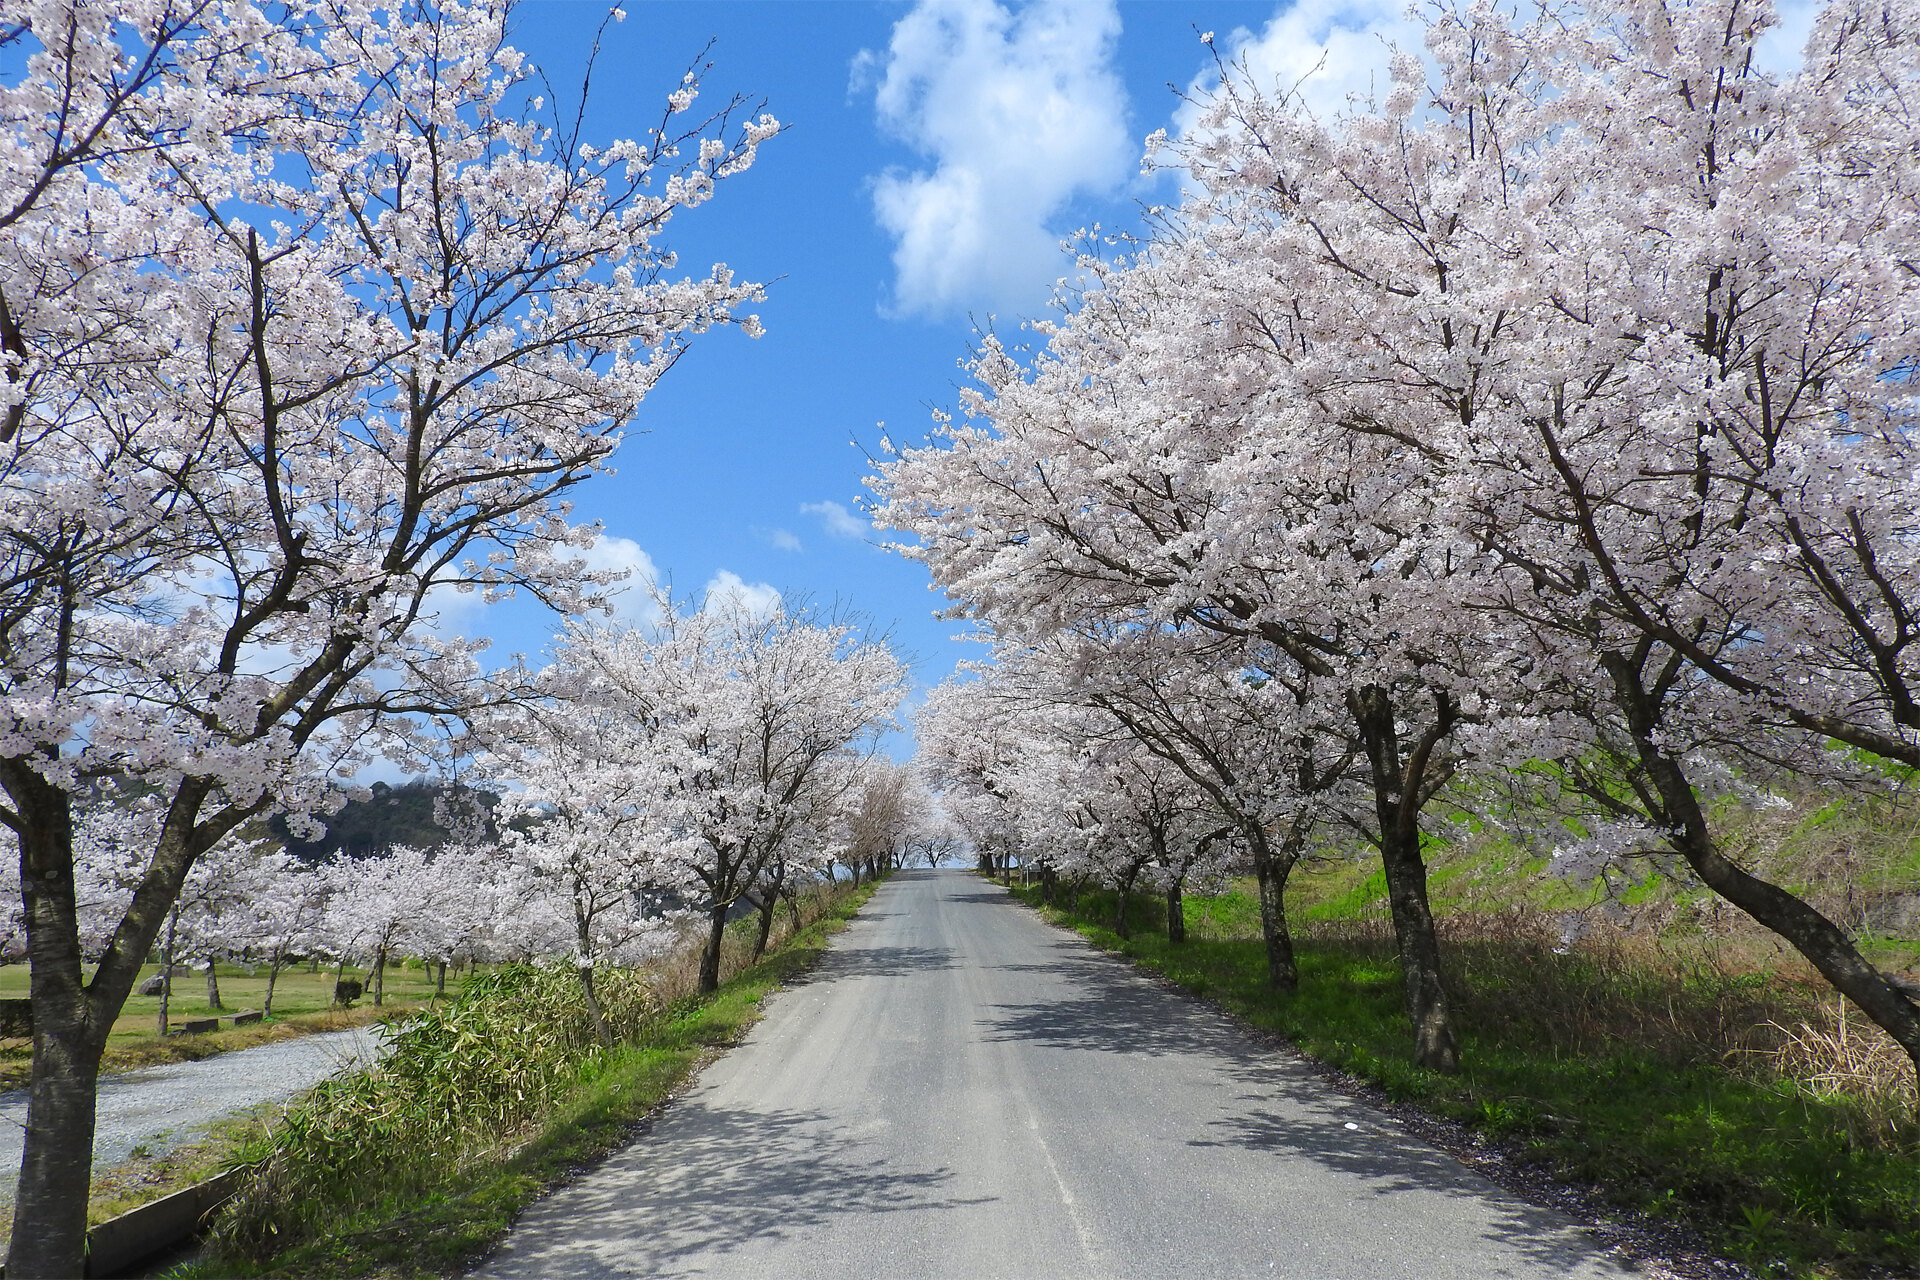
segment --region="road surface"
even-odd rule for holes
[[[1297,1277],[1301,1280],[1493,1280],[1497,1277],[1616,1277],[1627,1274],[1570,1221],[1517,1200],[1365,1106],[1329,1091],[1308,1072],[1194,1002],[1162,990],[967,872],[903,872],[887,882],[806,982],[769,1000],[765,1019],[627,1150],[534,1206],[480,1274],[488,1279],[641,1275],[857,1280],[897,1277]]]
[[[378,1027],[363,1027],[281,1041],[194,1061],[147,1068],[102,1077],[98,1097],[93,1168],[101,1171],[128,1160],[137,1146],[155,1154],[193,1142],[222,1117],[265,1103],[286,1100],[350,1063],[366,1060],[377,1051]],[[0,1202],[11,1204],[17,1187],[27,1109],[27,1091],[0,1093]]]

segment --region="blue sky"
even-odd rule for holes
[[[856,607],[892,633],[926,687],[980,648],[951,639],[960,624],[935,619],[940,603],[919,566],[882,550],[859,510],[866,459],[883,423],[896,443],[921,439],[934,409],[954,406],[974,318],[1008,334],[1045,309],[1054,279],[1069,268],[1056,243],[1087,223],[1137,228],[1140,202],[1172,198],[1173,180],[1139,175],[1145,135],[1179,123],[1176,95],[1212,66],[1201,30],[1269,82],[1310,76],[1308,96],[1330,111],[1386,65],[1384,37],[1421,48],[1395,0],[1302,0],[1296,5],[1203,0],[1121,3],[1105,0],[723,3],[716,0],[629,0],[626,21],[608,28],[586,117],[589,141],[642,133],[657,118],[663,96],[711,39],[705,102],[746,93],[790,127],[709,204],[675,223],[666,239],[693,273],[718,260],[769,285],[761,340],[726,331],[700,339],[649,400],[618,458],[619,474],[579,488],[576,517],[604,522],[609,560],[654,569],[681,593],[701,594],[716,579]],[[576,89],[605,6],[588,0],[528,0],[516,12],[514,40],[565,95]],[[553,620],[511,607],[448,622],[494,631],[501,649],[538,653]]]
[[[612,539],[611,560],[650,565],[681,592],[701,593],[717,576],[865,611],[915,658],[919,683],[931,684],[980,647],[955,643],[921,567],[883,550],[858,507],[879,422],[901,443],[925,435],[933,408],[954,406],[973,323],[992,315],[1002,333],[1045,310],[1053,279],[1069,268],[1056,242],[1083,225],[1136,226],[1139,201],[1174,190],[1140,178],[1141,141],[1179,106],[1168,82],[1186,85],[1206,63],[1196,30],[1261,25],[1275,10],[1270,3],[1107,4],[1102,0],[1042,0],[1024,5],[839,2],[735,3],[632,0],[625,21],[607,28],[589,102],[587,137],[597,141],[644,132],[683,70],[713,40],[703,106],[736,92],[763,99],[788,130],[765,146],[755,167],[673,225],[666,239],[691,273],[719,260],[768,285],[762,339],[722,331],[701,337],[650,398],[617,458],[618,473],[576,489],[576,518],[601,520]],[[543,68],[561,96],[574,93],[605,6],[585,0],[530,0],[516,9],[513,42]],[[496,609],[449,621],[495,632],[500,649],[538,653],[553,623],[530,610]]]

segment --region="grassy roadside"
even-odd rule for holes
[[[302,1182],[256,1192],[238,1224],[230,1220],[217,1227],[208,1258],[168,1273],[180,1279],[240,1276],[357,1278],[446,1276],[468,1268],[505,1235],[524,1206],[570,1173],[632,1139],[636,1124],[681,1088],[699,1067],[737,1040],[758,1019],[763,998],[813,964],[873,891],[872,885],[839,890],[822,907],[822,915],[727,981],[710,998],[678,997],[628,1043],[584,1054],[572,1065],[572,1078],[533,1120],[465,1150],[394,1151],[373,1179],[330,1186]],[[274,1199],[295,1194],[314,1197],[327,1220],[325,1230],[280,1249],[259,1247],[275,1221]],[[316,1205],[301,1206],[310,1220]]]
[[[1313,1057],[1380,1087],[1389,1097],[1473,1126],[1522,1163],[1599,1191],[1622,1208],[1683,1221],[1762,1275],[1821,1277],[1906,1276],[1920,1268],[1920,1138],[1910,1104],[1892,1111],[1770,1071],[1731,1034],[1809,998],[1743,975],[1657,972],[1628,953],[1556,948],[1548,940],[1511,931],[1451,938],[1449,947],[1466,1066],[1453,1078],[1421,1070],[1412,1064],[1391,939],[1362,929],[1309,929],[1299,941],[1300,990],[1289,998],[1266,989],[1255,904],[1244,892],[1188,900],[1190,941],[1175,947],[1143,920],[1124,941],[1110,928],[1112,895],[1087,892],[1075,912],[1040,905],[1038,889],[1013,890],[1053,921],[1288,1040]]]

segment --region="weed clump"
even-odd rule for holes
[[[571,970],[515,964],[476,976],[454,1003],[423,1013],[392,1033],[383,1059],[366,1071],[335,1076],[321,1084],[274,1128],[255,1157],[255,1170],[218,1227],[216,1246],[223,1252],[259,1261],[330,1228],[342,1204],[364,1209],[371,1199],[413,1200],[443,1181],[445,1171],[532,1123],[590,1069],[600,1042]],[[609,1024],[622,1040],[636,1039],[663,1013],[663,1005],[643,972],[607,971],[595,984]]]

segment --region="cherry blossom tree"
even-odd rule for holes
[[[1292,395],[1262,337],[1208,318],[1242,313],[1257,284],[1215,251],[1204,223],[1128,261],[1084,264],[1099,285],[1065,321],[1041,328],[1049,343],[1028,368],[990,337],[972,365],[980,385],[964,398],[971,421],[943,426],[939,441],[886,462],[876,480],[880,521],[916,537],[903,551],[925,562],[959,608],[1014,644],[1035,644],[1058,632],[1100,626],[1154,628],[1177,620],[1239,641],[1291,666],[1293,683],[1321,682],[1362,749],[1373,789],[1373,824],[1386,875],[1419,1061],[1452,1070],[1458,1057],[1425,882],[1420,815],[1457,766],[1453,730],[1499,695],[1487,637],[1444,625],[1481,567],[1455,532],[1435,519],[1439,497],[1421,455],[1388,438],[1349,432]]]
[[[268,977],[261,1013],[271,1018],[278,978],[286,966],[320,947],[326,904],[323,879],[314,870],[281,850],[260,850],[256,859],[250,887],[240,908],[244,916],[230,945],[247,962],[267,965]]]
[[[663,597],[660,620],[651,633],[576,626],[568,635],[557,668],[569,674],[557,681],[623,726],[616,748],[622,767],[644,781],[644,845],[662,883],[689,887],[701,898],[708,924],[699,980],[703,991],[718,988],[723,932],[734,905],[755,893],[775,893],[786,868],[832,840],[832,830],[862,744],[889,723],[905,688],[906,670],[883,643],[862,638],[854,628],[779,607],[757,614],[737,599],[716,597],[696,612]]]
[[[1383,97],[1328,121],[1233,70],[1174,154],[1198,189],[1139,255],[1084,263],[1092,285],[1027,366],[991,339],[978,358],[970,421],[882,469],[883,511],[970,613],[1024,643],[1091,618],[1149,626],[1176,619],[1261,640],[1343,699],[1366,762],[1422,1062],[1449,1063],[1437,982],[1417,844],[1421,809],[1460,764],[1579,759],[1601,739],[1631,744],[1633,811],[1708,884],[1784,937],[1920,1061],[1920,1013],[1817,911],[1737,865],[1716,846],[1698,779],[1782,768],[1831,779],[1847,772],[1829,740],[1913,765],[1915,499],[1911,428],[1914,6],[1832,3],[1815,23],[1803,70],[1785,79],[1761,71],[1753,52],[1774,14],[1753,0],[1666,7],[1604,1],[1434,10],[1426,62],[1400,50]]]
[[[482,767],[512,787],[495,814],[502,828],[499,855],[525,871],[530,898],[519,905],[524,912],[539,904],[558,920],[588,1009],[602,1041],[613,1043],[594,986],[595,970],[608,956],[661,929],[648,909],[665,894],[678,898],[689,886],[662,857],[650,830],[662,820],[656,801],[665,783],[625,705],[590,655],[599,651],[595,636],[576,630],[580,643],[565,645],[539,682],[549,698],[507,709],[487,726],[487,737],[497,745]]]
[[[599,147],[543,119],[520,55],[504,44],[505,7],[411,0],[377,13],[321,2],[276,19],[241,1],[176,6],[132,0],[108,5],[20,4],[0,18],[0,33],[18,56],[0,107],[12,144],[0,194],[0,335],[9,387],[0,492],[7,516],[0,582],[0,818],[19,836],[36,1021],[34,1081],[8,1270],[21,1277],[78,1272],[97,1065],[104,1038],[196,858],[269,807],[323,808],[328,782],[382,751],[417,756],[411,715],[458,716],[478,698],[511,694],[479,680],[479,643],[435,635],[428,626],[448,592],[527,593],[566,610],[590,605],[601,583],[565,552],[592,535],[566,524],[565,492],[603,466],[641,400],[695,333],[734,320],[759,291],[722,268],[680,281],[658,236],[675,213],[701,204],[778,129],[771,120],[692,115],[698,76],[673,89],[658,126],[642,140]],[[71,837],[76,789],[108,770],[145,781],[161,798],[144,872],[92,979],[81,979]]]
[[[1076,878],[1091,878],[1116,890],[1114,930],[1122,939],[1132,936],[1131,906],[1138,890],[1150,884],[1168,893],[1170,937],[1183,938],[1180,889],[1196,861],[1218,841],[1219,824],[1190,780],[1108,717],[1083,706],[1073,715],[1060,706],[1031,745],[1010,783],[1019,805],[1026,844],[1045,851],[1037,856],[1048,871]]]
[[[909,838],[903,858],[903,865],[911,865],[914,859],[924,859],[928,870],[937,869],[949,860],[963,857],[965,853],[965,840],[945,811],[939,796],[928,793],[931,804],[925,812],[925,819]]]
[[[1361,753],[1338,703],[1331,704],[1314,679],[1271,654],[1192,626],[1179,628],[1094,628],[1080,634],[1062,633],[1048,643],[1002,659],[1009,678],[1034,704],[1065,703],[1095,709],[1199,789],[1219,826],[1205,848],[1193,841],[1188,858],[1221,857],[1233,846],[1247,851],[1258,887],[1269,982],[1276,990],[1292,991],[1299,980],[1284,903],[1285,885],[1315,829],[1337,820],[1372,834],[1364,816],[1367,797],[1354,768]]]
[[[358,859],[338,854],[318,869],[326,899],[319,935],[327,948],[339,961],[360,961],[368,969],[369,986],[376,1005],[383,1004],[385,967],[392,958],[420,952],[419,942],[438,910],[438,886],[430,851],[408,846],[394,846],[378,856]]]
[[[888,763],[871,754],[870,737],[865,751],[838,759],[820,771],[816,784],[804,789],[800,810],[786,838],[770,846],[759,875],[741,899],[756,911],[757,923],[750,957],[758,962],[770,943],[776,909],[783,900],[788,905],[790,925],[799,928],[799,894],[816,867],[830,880],[834,864],[843,860],[858,866],[855,842],[870,793],[861,786],[871,767],[888,767]],[[901,834],[882,824],[867,825],[867,833],[879,832],[893,838],[868,864],[876,875],[880,866],[891,866]]]
[[[916,764],[934,791],[948,820],[974,853],[981,871],[988,874],[1010,867],[1024,845],[1011,779],[1029,744],[1018,700],[996,693],[999,670],[973,666],[931,688],[914,721],[917,749]]]
[[[1439,11],[1428,29],[1435,76],[1402,55],[1387,99],[1336,123],[1316,121],[1287,99],[1228,87],[1184,153],[1220,215],[1205,235],[1248,274],[1250,304],[1233,313],[1236,327],[1265,336],[1289,391],[1358,440],[1395,442],[1437,495],[1435,513],[1484,564],[1451,626],[1492,628],[1531,691],[1527,719],[1501,725],[1505,753],[1579,756],[1582,732],[1628,765],[1612,802],[1656,844],[1680,854],[1704,883],[1784,938],[1920,1062],[1920,1009],[1865,960],[1842,929],[1794,895],[1739,866],[1718,844],[1703,796],[1723,781],[1784,771],[1845,784],[1851,763],[1832,740],[1910,767],[1920,763],[1915,730],[1916,469],[1911,415],[1914,321],[1914,45],[1920,10],[1830,3],[1815,24],[1801,71],[1784,79],[1761,71],[1753,54],[1774,13],[1754,0],[1720,0],[1675,8],[1605,3]]]
[[[230,836],[195,860],[167,917],[158,946],[161,1001],[157,1017],[159,1035],[167,1033],[176,961],[191,959],[204,965],[208,1010],[223,1010],[217,980],[217,962],[244,955],[255,940],[253,930],[259,921],[252,904],[271,893],[269,881],[276,865],[287,862],[283,854],[271,858],[262,842]],[[151,844],[151,823],[145,823],[142,838],[128,842],[118,860],[126,870],[118,879],[119,892],[104,916],[117,925],[128,900],[136,893],[147,850]]]
[[[897,864],[931,807],[931,799],[915,770],[880,757],[863,762],[853,782],[844,858],[858,883],[862,868],[872,875]]]

